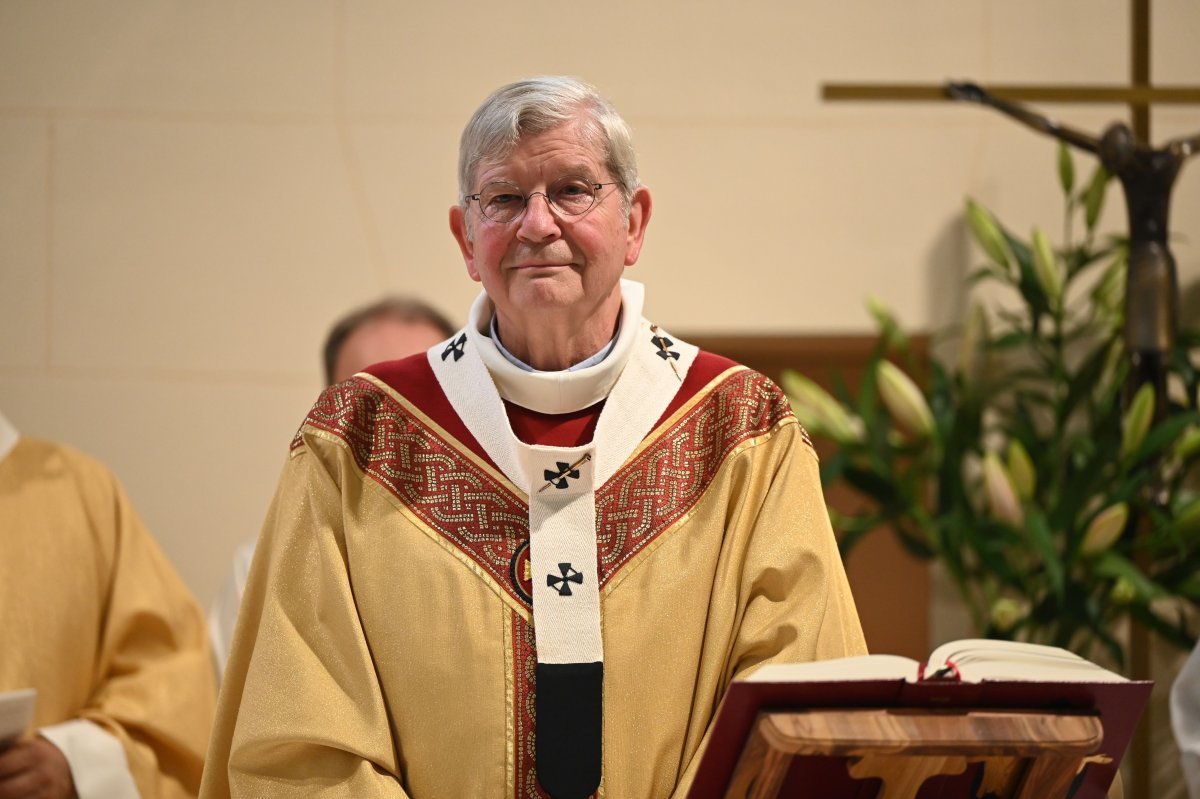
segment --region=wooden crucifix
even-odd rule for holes
[[[1156,149],[1150,142],[1150,107],[1161,104],[1200,104],[1200,87],[1153,87],[1150,80],[1150,0],[1131,0],[1131,83],[1125,86],[1077,86],[993,85],[986,89],[970,84],[923,85],[905,84],[827,84],[822,87],[822,99],[837,101],[969,101],[987,105],[1032,128],[1098,156],[1110,174],[1121,180],[1129,219],[1130,255],[1126,281],[1126,344],[1131,362],[1130,394],[1147,381],[1156,387],[1156,422],[1166,416],[1166,372],[1177,329],[1178,292],[1175,262],[1168,245],[1168,216],[1171,191],[1184,161],[1200,150],[1200,133],[1170,141]],[[1061,124],[1022,105],[1021,101],[1061,103],[1118,103],[1128,105],[1132,124],[1118,122],[1094,136]],[[1145,719],[1131,749],[1133,772],[1131,796],[1149,796],[1150,759],[1149,722]],[[1130,642],[1132,674],[1147,679],[1151,672],[1148,633],[1139,625],[1134,625]]]

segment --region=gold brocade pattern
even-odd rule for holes
[[[354,379],[324,392],[304,423],[326,431],[344,441],[359,468],[389,490],[426,525],[447,539],[486,571],[495,583],[526,608],[531,607],[526,594],[518,591],[510,576],[512,562],[520,545],[528,539],[528,508],[526,502],[462,454],[461,449],[445,441],[439,434],[370,382]],[[293,442],[293,449],[302,443],[303,426]]]
[[[536,675],[536,651],[533,625],[513,611],[511,615],[513,633],[512,637],[515,695],[512,709],[516,746],[516,781],[514,799],[548,799],[537,780],[535,755],[536,739],[535,683]]]
[[[746,368],[726,373],[722,382],[684,413],[667,430],[654,433],[649,437],[662,445],[643,448],[597,492],[596,508],[600,584],[606,583],[623,564],[692,509],[730,453],[743,442],[766,433],[784,419],[793,418],[790,407],[777,387],[762,375]]]
[[[498,586],[528,610],[530,589],[521,572],[520,554],[528,541],[528,504],[397,400],[368,381],[347,381],[322,395],[305,424],[332,433],[345,442],[358,467],[382,485],[426,524],[476,562]],[[643,548],[692,510],[730,453],[745,441],[767,433],[792,415],[778,388],[761,375],[744,368],[724,373],[654,433],[640,450],[597,493],[598,559],[602,586]],[[511,646],[513,690],[511,709],[515,764],[514,799],[547,799],[537,780],[535,756],[535,702],[536,650],[532,623],[513,610]],[[300,431],[292,447],[303,444]]]
[[[519,549],[528,539],[528,508],[526,502],[462,454],[460,447],[451,443],[370,382],[354,379],[324,392],[304,423],[328,432],[345,441],[358,467],[386,488],[430,528],[446,538],[487,572],[499,587],[529,610],[529,587],[521,585],[516,564]],[[647,438],[655,446],[645,446],[596,493],[599,575],[602,587],[638,552],[691,510],[727,457],[741,443],[764,434],[793,414],[779,389],[759,372],[736,368],[720,376],[682,412]],[[292,443],[294,448],[302,444],[303,427]]]

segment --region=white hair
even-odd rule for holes
[[[639,186],[636,159],[630,128],[613,106],[590,85],[574,77],[551,76],[526,79],[499,88],[480,105],[464,128],[460,142],[459,165],[459,199],[465,206],[467,195],[471,194],[476,171],[481,162],[503,159],[514,149],[522,136],[540,134],[570,122],[579,122],[582,132],[602,148],[606,167],[618,185],[627,213],[634,193]]]

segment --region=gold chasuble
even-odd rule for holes
[[[602,662],[602,778],[596,795],[608,799],[664,799],[685,794],[719,702],[731,680],[767,662],[800,661],[865,654],[865,644],[822,498],[815,453],[778,388],[760,374],[682,343],[640,318],[640,296],[626,286],[620,332],[607,359],[578,373],[517,374],[501,365],[486,334],[491,308],[477,303],[469,328],[423,355],[379,365],[323,392],[295,439],[252,566],[224,681],[202,797],[401,797],[439,799],[544,797],[536,766],[538,714],[571,713],[569,698],[539,704],[536,679],[546,665]],[[583,597],[580,614],[555,614],[545,603]],[[590,635],[589,588],[597,600],[599,640]],[[592,369],[612,373],[597,399]],[[579,518],[591,518],[593,530],[576,530]],[[640,418],[661,399],[640,433]],[[573,729],[552,718],[546,728]]]
[[[36,688],[34,727],[63,749],[63,729],[94,724],[115,742],[109,753],[68,746],[65,751],[80,796],[138,796],[142,799],[171,799],[196,795],[215,702],[215,681],[203,613],[140,521],[113,475],[101,464],[68,447],[21,437],[0,465],[0,691]]]

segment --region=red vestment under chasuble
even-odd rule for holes
[[[537,647],[533,611],[537,582],[561,590],[574,569],[543,576],[530,559],[530,504],[546,486],[519,487],[470,428],[471,398],[451,400],[440,375],[462,355],[466,332],[427,354],[377,366],[323,393],[295,438],[252,568],[224,681],[201,795],[449,798],[543,796],[535,771]],[[768,662],[813,660],[866,653],[863,638],[822,497],[815,453],[780,390],[764,376],[715,355],[697,352],[686,370],[675,372],[662,354],[654,380],[673,380],[665,408],[629,455],[598,475],[594,491],[596,565],[579,571],[596,576],[603,657],[602,798],[621,799],[681,796],[687,789],[720,699],[732,679]],[[616,388],[606,400],[569,413],[544,413],[504,400],[514,438],[556,447],[582,446],[621,426],[601,419],[604,406],[618,401]],[[668,351],[675,343],[640,319],[622,330],[634,343]],[[546,474],[551,496],[561,476]]]

